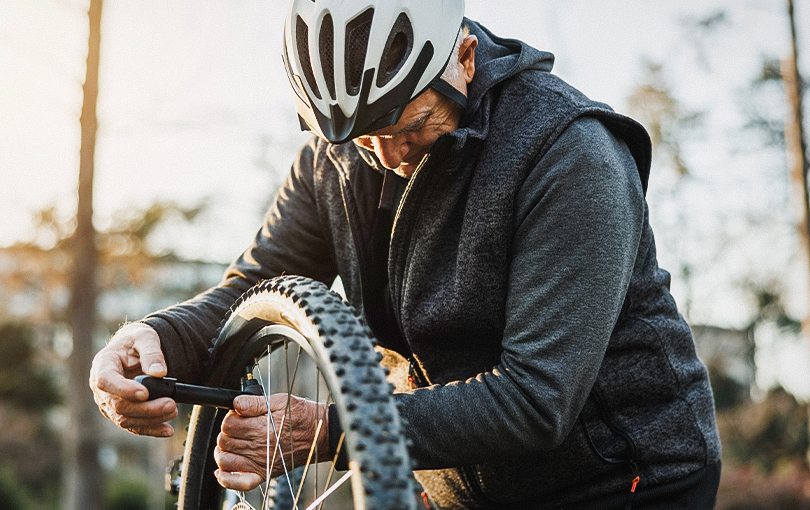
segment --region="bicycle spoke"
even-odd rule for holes
[[[349,471],[331,487],[325,492],[309,506],[306,510],[314,510],[317,505],[321,505],[317,508],[322,508],[326,498],[328,498],[330,495],[347,481],[352,478],[353,472]]]
[[[342,448],[345,437],[345,432],[343,432],[340,437],[337,445],[335,454],[332,461],[330,469],[324,489],[324,493],[321,497],[321,501],[322,501],[318,510],[322,510],[323,506],[323,501],[327,494],[331,494],[336,488],[329,488],[330,483],[333,476],[336,470],[335,467],[340,453]],[[343,481],[336,484],[337,486],[342,485]]]
[[[281,449],[280,440],[280,435],[279,431],[283,429],[286,414],[282,416],[281,422],[277,428],[271,411],[270,413],[269,392],[269,378],[268,380],[268,390],[265,391],[265,399],[268,411],[268,415],[267,426],[268,430],[267,435],[267,454],[268,458],[267,463],[266,478],[266,482],[269,483],[270,478],[275,462],[277,453],[280,456],[282,465],[291,496],[293,496],[295,492],[293,488],[290,476],[290,472],[287,468]],[[275,440],[276,449],[274,448],[272,459],[269,458],[269,449],[270,439],[269,432],[271,425]],[[264,499],[269,502],[269,490],[265,491]],[[260,380],[260,384],[265,385],[261,379],[261,371],[259,371]],[[269,365],[269,355],[268,358],[268,375],[270,370]],[[266,350],[269,354],[269,345]]]
[[[320,396],[320,372],[317,368],[314,370],[315,380],[315,402],[318,403],[320,402],[319,394]],[[318,496],[317,492],[319,484],[319,470],[316,465],[315,474],[315,480],[314,485],[313,496],[316,500]],[[317,439],[313,444],[315,449],[316,464],[319,457]],[[327,407],[325,405],[324,410],[324,415],[321,419],[321,422],[326,422],[327,419],[326,412]],[[316,432],[316,440],[318,436]]]
[[[270,451],[269,447],[271,426],[269,418],[266,422],[266,439],[268,446],[266,449],[266,462],[265,485],[263,489],[260,488],[262,499],[262,503],[261,510],[264,510],[269,500],[270,463]],[[269,415],[269,378],[266,386],[262,376],[262,371],[258,359],[255,366],[260,386],[263,388],[263,393]],[[269,356],[270,352],[270,345],[267,345],[264,350],[262,356],[266,360],[268,377],[270,372],[270,360]]]
[[[321,428],[323,424],[323,420],[320,420],[318,423],[313,441],[309,451],[308,458],[305,465],[304,470],[295,499],[292,506],[296,508],[301,495],[308,473],[309,468],[311,464],[313,454],[317,443],[317,439],[319,436]]]
[[[291,413],[291,403],[292,387],[295,381],[297,375],[298,363],[300,359],[301,346],[298,346],[298,354],[295,367],[292,376],[290,375],[289,358],[288,347],[290,342],[285,342],[284,348],[285,350],[285,366],[286,388],[287,399],[285,404],[284,417]],[[289,421],[290,445],[290,450],[294,451],[293,427],[292,420]],[[291,460],[291,469],[294,474],[295,468],[294,456]],[[295,485],[295,480],[293,480],[293,485]]]

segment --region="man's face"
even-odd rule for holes
[[[453,131],[458,128],[462,109],[453,101],[432,89],[429,89],[408,104],[396,125],[384,128],[354,139],[357,145],[375,154],[383,165],[403,177],[410,178],[429,151],[431,147],[442,134]],[[475,71],[475,50],[477,46],[477,38],[473,35],[467,35],[459,46],[456,77],[447,81],[466,97],[468,84],[472,81]]]
[[[457,129],[460,117],[459,108],[450,100],[433,90],[429,89],[410,102],[406,107],[398,123],[355,139],[357,145],[375,154],[383,166],[406,178],[411,176],[440,135]]]

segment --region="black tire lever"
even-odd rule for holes
[[[245,379],[244,390],[235,390],[194,385],[177,382],[177,380],[169,377],[159,378],[142,375],[134,377],[135,381],[145,386],[148,391],[148,400],[153,400],[164,397],[169,397],[177,403],[189,404],[226,409],[233,409],[233,400],[239,395],[263,395],[262,388],[255,379]]]

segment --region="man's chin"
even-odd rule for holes
[[[408,179],[411,177],[414,172],[415,168],[409,165],[402,165],[398,168],[393,170],[395,174],[401,177]]]
[[[395,173],[401,177],[408,179],[411,177],[418,167],[418,165],[411,165],[413,164],[403,162],[399,167],[393,170]]]

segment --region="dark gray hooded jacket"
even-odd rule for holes
[[[222,284],[190,301],[146,318],[159,333],[172,376],[200,381],[210,341],[232,301],[256,282],[282,273],[305,275],[328,283],[340,275],[349,301],[362,310],[381,343],[410,360],[419,388],[396,395],[407,423],[418,477],[436,503],[445,508],[554,508],[629,492],[633,478],[640,473],[639,490],[669,484],[719,461],[720,448],[707,372],[696,356],[691,334],[668,291],[669,275],[658,267],[644,198],[650,163],[650,140],[640,125],[589,99],[549,73],[554,57],[513,40],[499,39],[472,21],[471,32],[478,37],[477,68],[460,129],[441,136],[411,179],[390,224],[378,207],[384,178],[374,158],[350,143],[336,146],[314,139],[303,148],[253,244],[229,269]]]

